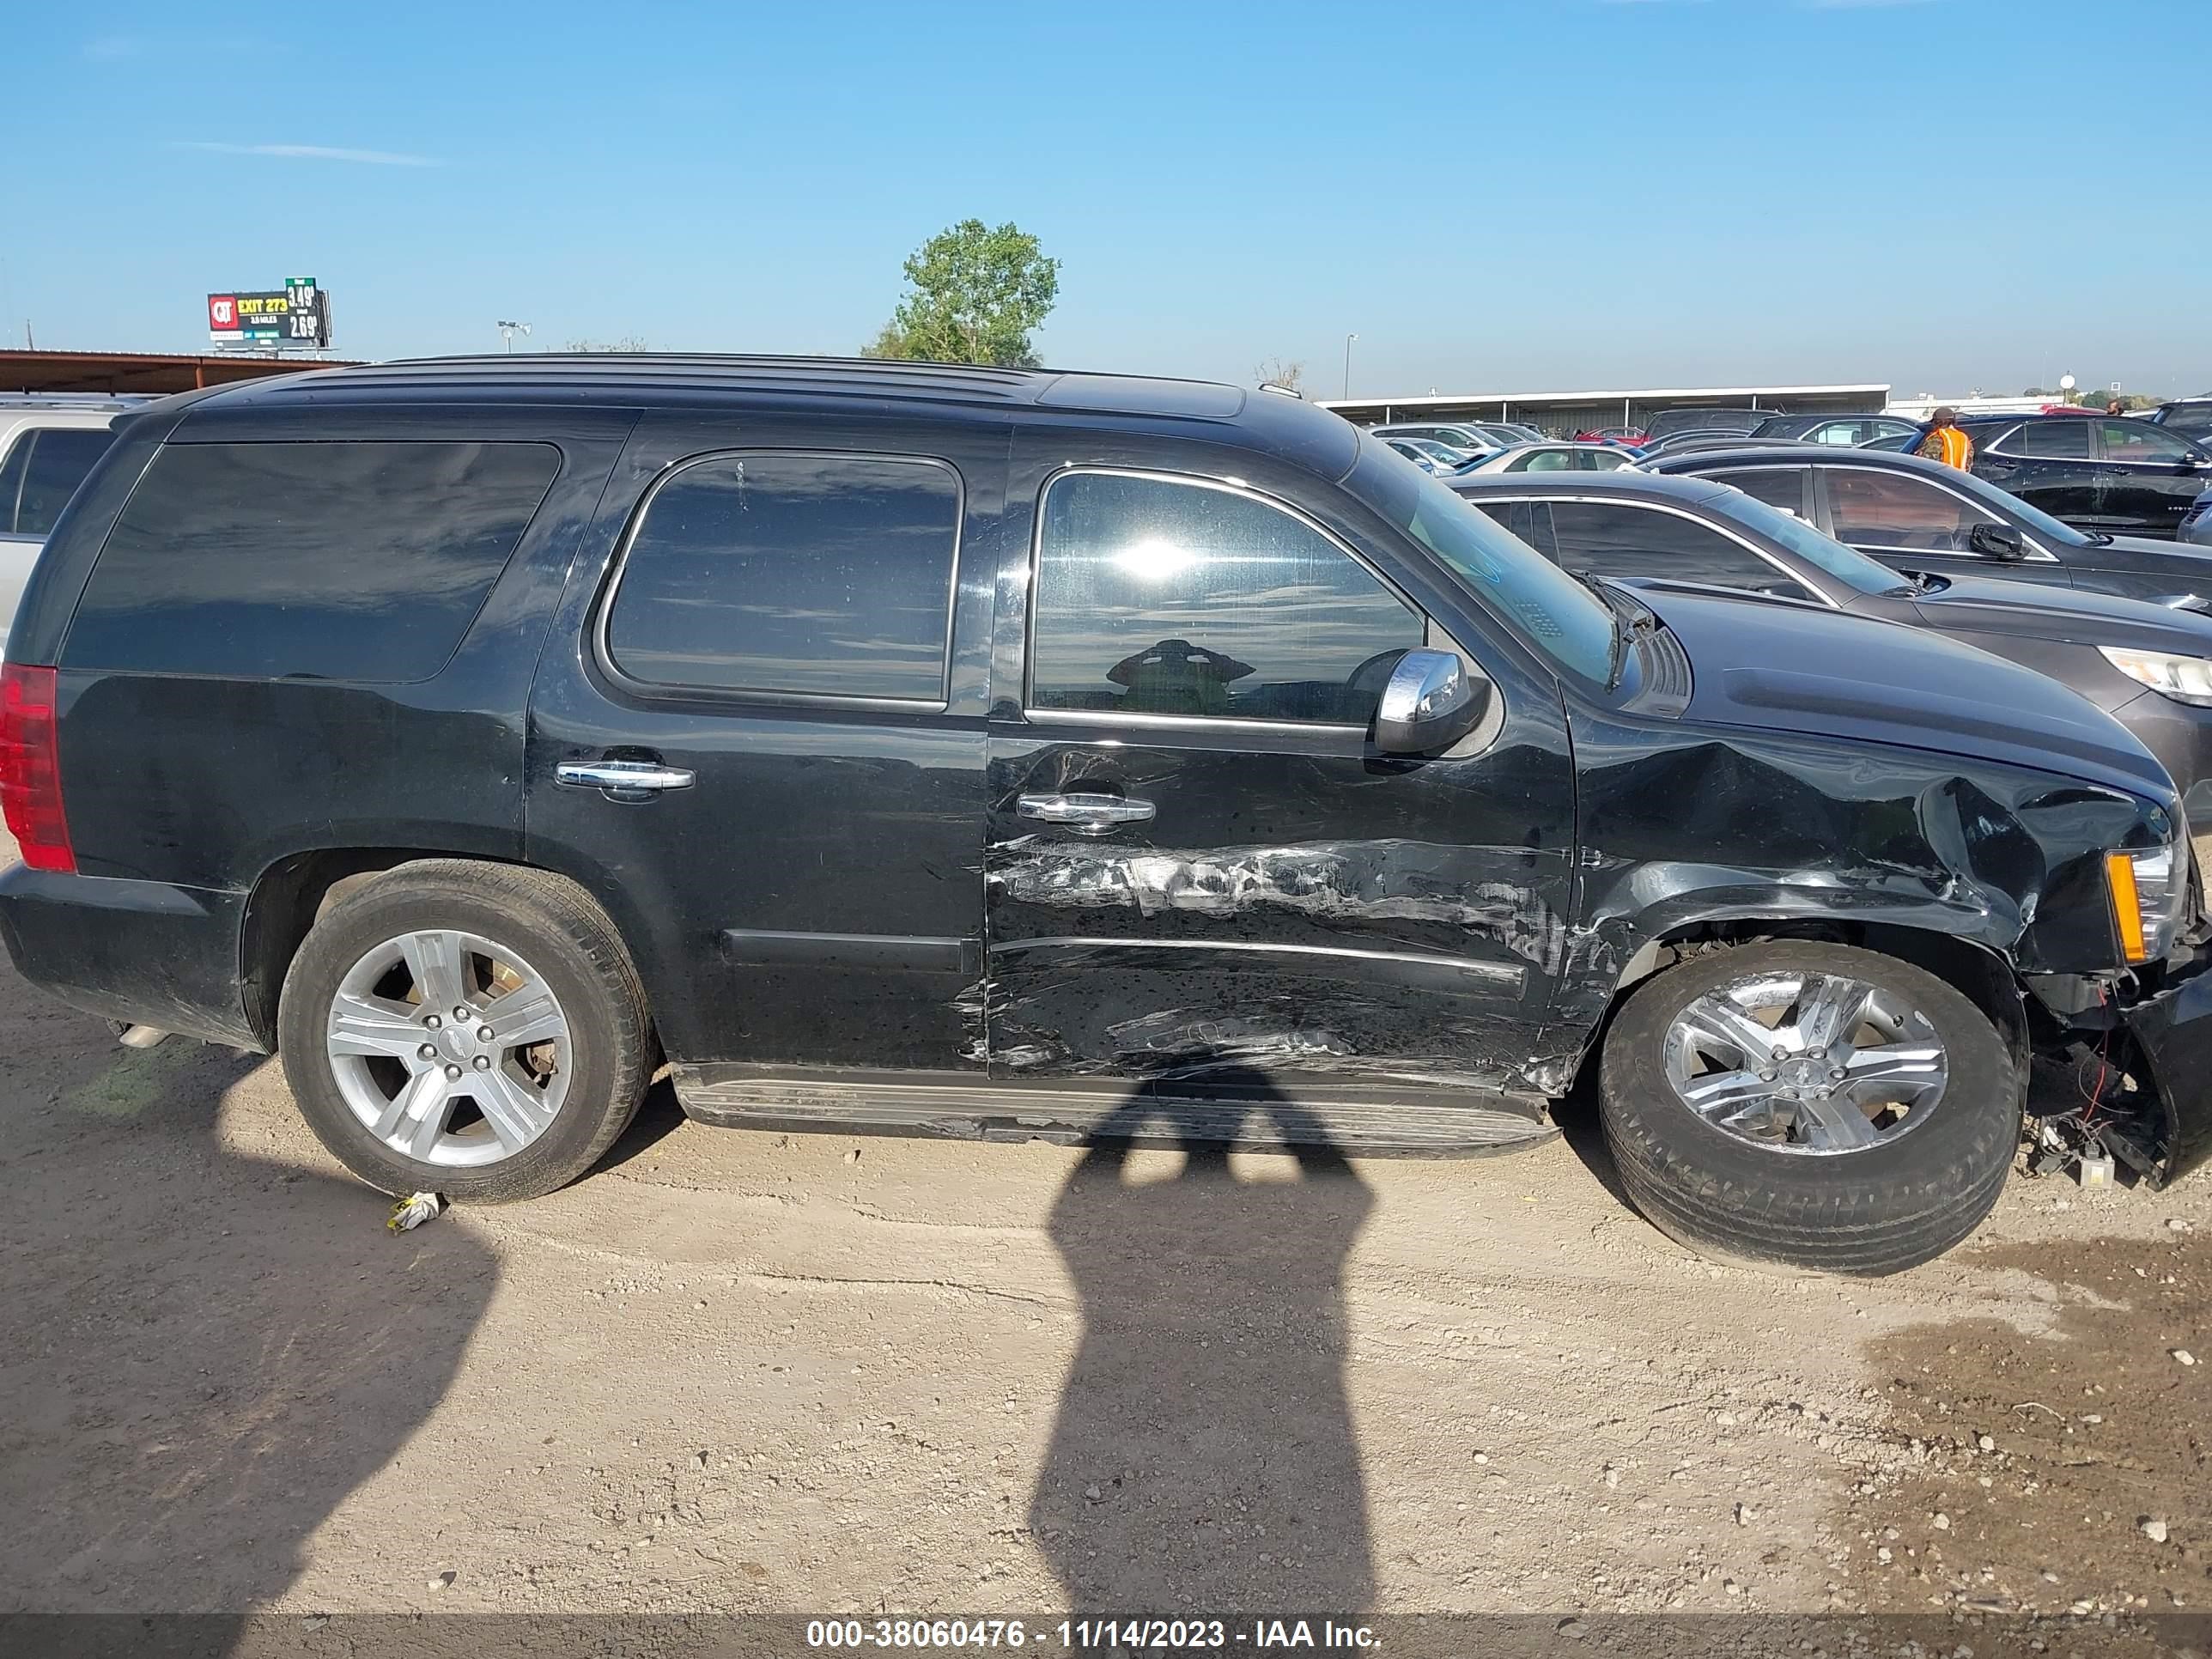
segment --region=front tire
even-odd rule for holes
[[[320,916],[290,964],[279,1002],[279,1050],[301,1114],[327,1149],[368,1184],[396,1195],[430,1190],[457,1199],[493,1201],[538,1197],[570,1182],[596,1162],[632,1119],[650,1076],[653,1054],[645,1000],[635,969],[606,915],[574,884],[538,870],[458,860],[424,860],[401,866],[343,895]]]
[[[1605,1042],[1600,1078],[1600,1118],[1624,1186],[1638,1209],[1665,1233],[1701,1254],[1736,1261],[1872,1277],[1928,1261],[1966,1237],[1993,1207],[2020,1143],[2022,1084],[2008,1045],[1986,1014],[1959,990],[1918,967],[1858,947],[1785,939],[1697,955],[1644,982],[1620,1009]]]

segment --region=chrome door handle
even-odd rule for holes
[[[611,800],[635,803],[648,800],[659,793],[690,788],[696,781],[692,770],[666,766],[655,762],[622,760],[603,760],[592,762],[565,762],[556,764],[556,781],[566,787],[600,789]]]
[[[1150,801],[1104,793],[1076,793],[1062,794],[1023,794],[1018,798],[1018,811],[1023,817],[1066,827],[1081,835],[1093,836],[1107,835],[1121,824],[1149,821],[1156,816],[1156,806]]]

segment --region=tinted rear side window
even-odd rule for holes
[[[2091,457],[2090,422],[2086,418],[2062,416],[2024,423],[2017,441],[2022,453],[2034,458],[2087,460]]]
[[[930,459],[757,451],[714,458],[678,471],[652,495],[623,562],[606,621],[606,653],[621,673],[646,684],[685,689],[943,702],[945,687],[950,611],[961,509],[960,478],[945,464]]]
[[[1801,518],[1806,517],[1803,497],[1805,482],[1810,476],[1809,469],[1757,469],[1723,471],[1712,475],[1715,481],[1732,485],[1758,500]]]
[[[253,678],[294,678],[374,683],[414,682],[433,677],[453,654],[539,505],[560,465],[556,447],[532,443],[364,441],[168,445],[160,452],[124,509],[100,555],[64,643],[64,666]]]
[[[52,428],[26,436],[36,440],[29,452],[15,521],[16,534],[43,537],[49,533],[64,506],[95,463],[113,442],[113,432],[103,428]]]
[[[1560,562],[1569,570],[1621,577],[1651,577],[1780,592],[1794,598],[1812,598],[1808,591],[1747,545],[1705,525],[1658,508],[1628,503],[1560,501],[1551,504]]]

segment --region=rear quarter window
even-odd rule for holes
[[[243,678],[404,683],[433,678],[453,653],[538,507],[561,464],[551,445],[506,442],[354,441],[167,445],[159,452],[119,516],[94,567],[62,647],[65,668]]]

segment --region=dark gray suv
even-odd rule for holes
[[[2073,588],[1945,574],[1960,562],[1902,559],[1899,569],[1838,542],[1810,522],[1820,513],[1814,488],[1825,470],[1799,450],[1757,452],[1758,464],[1693,472],[1694,458],[1683,463],[1686,476],[1652,476],[1637,469],[1604,477],[1471,477],[1449,481],[1455,490],[1570,570],[1607,577],[1705,583],[1799,599],[1858,615],[1932,629],[2051,676],[2112,714],[2162,761],[2183,793],[2191,823],[2212,830],[2212,615]],[[2017,552],[2021,540],[1994,524],[1979,527],[1990,545]]]

